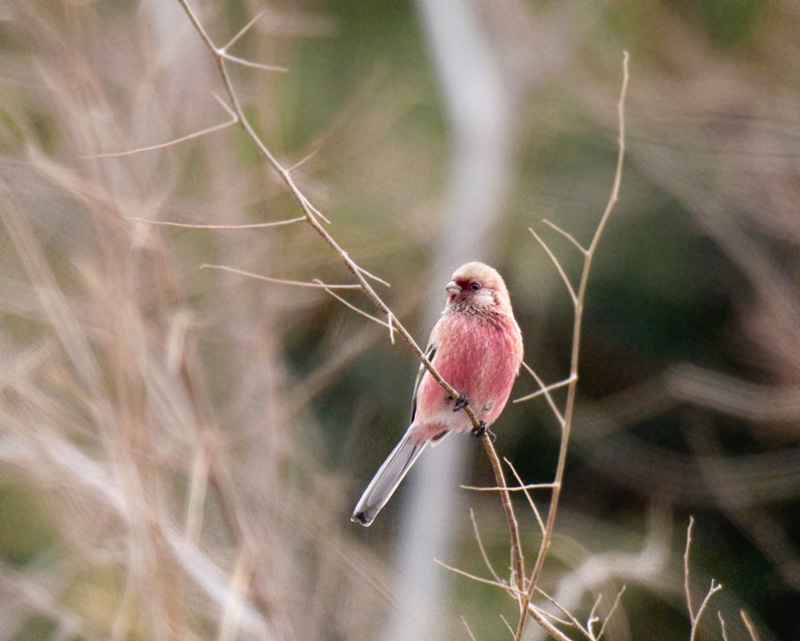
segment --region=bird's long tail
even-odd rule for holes
[[[412,436],[411,429],[404,436],[381,466],[363,493],[356,506],[351,520],[368,527],[379,512],[389,500],[403,479],[427,445],[427,441],[423,442],[416,442]]]

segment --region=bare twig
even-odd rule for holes
[[[500,614],[500,618],[510,632],[512,639],[514,635],[514,630],[509,623],[505,616],[501,615]]]
[[[435,558],[434,562],[444,568],[474,581],[500,588],[506,591],[511,591],[514,593],[518,592],[513,587],[503,582],[500,582],[484,578],[449,565]]]
[[[527,614],[531,616],[537,624],[547,631],[550,635],[558,641],[571,641],[568,637],[557,628],[546,618],[544,613],[534,606],[529,603],[527,607]]]
[[[473,491],[486,492],[505,491],[509,492],[522,491],[526,492],[531,489],[553,489],[553,483],[542,483],[540,484],[532,484],[508,487],[499,487],[495,486],[489,487],[476,486],[460,485],[461,489]]]
[[[691,624],[690,641],[694,641],[697,631],[699,622],[712,596],[718,591],[722,589],[722,585],[718,583],[713,579],[709,588],[696,612],[693,610],[690,586],[690,562],[689,560],[694,520],[691,516],[687,530],[687,536],[684,557],[684,590]]]
[[[720,623],[721,632],[723,641],[728,641],[726,629],[726,623],[724,619],[721,611],[717,612],[718,619]]]
[[[472,641],[476,641],[476,640],[466,620],[463,615],[460,617],[463,624],[466,629],[469,636]]]
[[[752,622],[747,614],[744,610],[740,610],[740,616],[750,636],[752,641],[760,641],[760,638]]]
[[[575,246],[581,253],[585,255],[587,254],[587,250],[570,234],[557,225],[546,219],[543,219],[543,223],[547,225],[557,232],[563,236]]]
[[[324,289],[324,290],[341,289],[361,289],[360,285],[356,284],[327,284],[315,279],[314,281],[299,281],[275,278],[241,270],[227,266],[210,264],[202,264],[201,269],[215,269],[225,271],[276,284],[280,284],[300,287]]]
[[[258,20],[260,20],[267,12],[267,10],[262,10],[255,15],[222,49],[222,51],[227,51],[231,47],[252,28]]]
[[[485,432],[482,439],[485,450],[491,462],[497,484],[500,488],[501,501],[505,512],[509,533],[511,549],[512,585],[522,593],[525,589],[525,577],[524,560],[518,525],[500,460],[497,455],[490,436]]]
[[[537,587],[536,591],[552,604],[567,617],[567,621],[561,621],[566,625],[575,628],[591,641],[593,641],[593,638],[589,629],[585,628],[577,619],[574,615],[573,615],[554,598],[544,591]],[[543,611],[546,615],[551,616],[547,613]]]
[[[606,617],[596,638],[596,641],[600,641],[606,629],[608,623],[617,609],[621,601],[621,598],[627,587],[623,585],[617,594],[615,600]]]
[[[475,536],[482,557],[487,568],[498,583],[503,583],[497,573],[494,569],[490,561],[483,545],[476,519],[475,520],[474,511],[470,508],[470,518],[472,523]]]
[[[691,543],[691,538],[694,522],[694,518],[690,516],[689,524],[687,528],[686,545],[683,560],[684,558],[684,589],[685,597],[691,621],[694,621],[695,617],[692,604],[692,600],[690,586],[690,576],[689,555]]]
[[[317,148],[302,158],[289,168],[288,172],[292,173],[293,172],[315,156],[316,156],[319,151]]]
[[[540,528],[540,530],[544,535],[545,526],[538,509],[527,487],[523,485],[521,478],[512,464],[508,459],[504,457],[504,461],[508,465],[517,481],[523,489],[526,498],[535,516]],[[541,484],[542,486],[546,485],[552,488],[552,484]]]
[[[530,603],[550,546],[562,487],[571,427],[574,413],[577,390],[579,357],[584,303],[592,261],[604,230],[618,198],[625,152],[625,101],[629,79],[628,66],[629,53],[623,52],[623,80],[617,107],[619,128],[618,153],[615,175],[609,200],[598,224],[588,249],[584,249],[584,262],[577,292],[568,286],[574,305],[574,319],[569,382],[562,429],[562,435],[552,495],[543,537],[534,568],[530,577],[514,641],[521,640]],[[570,235],[551,224],[549,225],[569,238],[579,249],[583,249]]]
[[[354,277],[357,285],[367,297],[386,317],[392,339],[395,332],[399,335],[430,374],[449,395],[458,398],[461,394],[444,379],[432,365],[421,348],[365,278],[366,271],[358,265],[321,224],[320,220],[329,222],[310,202],[297,185],[292,177],[291,168],[287,170],[261,139],[248,119],[240,102],[225,63],[230,60],[243,65],[241,59],[234,59],[226,53],[225,48],[217,48],[187,0],[178,0],[198,34],[214,57],[224,86],[239,125],[265,160],[278,175],[290,193],[302,212],[306,221],[325,242],[339,257]],[[475,428],[479,427],[479,422],[473,409],[468,405],[463,408]],[[256,63],[249,63],[250,67],[268,68]],[[228,271],[238,271],[228,267]],[[264,280],[269,280],[264,277],[258,277]]]
[[[534,370],[523,361],[522,365],[532,376],[540,387],[539,391],[526,397],[528,400],[534,398],[540,394],[544,394],[552,412],[559,422],[559,424],[563,429],[564,418],[555,401],[550,393],[552,386],[546,386],[542,380]],[[571,377],[562,382],[554,385],[560,387],[568,385],[573,381]],[[525,399],[517,399],[520,401]]]
[[[562,381],[546,386],[542,385],[541,389],[535,392],[513,400],[514,403],[530,400],[542,395],[548,395],[548,392],[565,387],[571,383],[573,379],[569,378]],[[524,364],[525,368],[536,378],[538,379],[538,377],[532,369],[526,364]]]
[[[577,626],[568,618],[572,615],[567,614],[567,618],[561,618],[553,613],[538,607],[538,606],[532,604],[528,607],[533,611],[535,611],[548,620],[562,625],[567,627],[574,628]],[[560,609],[562,607],[556,606]]]
[[[602,594],[599,593],[587,618],[587,622],[586,629],[588,630],[590,638],[594,641],[593,625],[600,620],[596,613],[599,606],[602,601]]]
[[[223,123],[162,143],[121,152],[116,152],[104,153],[88,156],[80,156],[83,158],[90,159],[113,158],[119,158],[171,147],[227,128],[238,123],[238,117],[219,97],[215,95],[217,100],[229,114],[231,119]]]
[[[578,304],[577,296],[570,280],[560,263],[560,262],[548,245],[537,233],[533,228],[529,228],[530,232],[539,243],[553,263],[562,279],[564,284],[567,289],[574,306]]]
[[[159,226],[168,226],[182,228],[205,230],[244,230],[261,229],[288,225],[305,221],[305,217],[300,217],[284,220],[271,222],[239,225],[222,225],[210,224],[212,225],[197,224],[181,223],[169,221],[159,221],[133,217],[130,217],[125,220]]]
[[[267,71],[283,73],[287,72],[289,68],[259,63],[257,63],[228,54],[221,50],[221,55],[224,59],[247,67],[259,69]]]
[[[326,292],[345,306],[368,319],[380,325],[390,329],[390,338],[394,343],[391,324],[380,319],[365,312],[334,292],[332,289],[326,286],[324,288]],[[315,279],[315,282],[322,282],[320,281]]]

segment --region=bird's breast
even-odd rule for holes
[[[442,317],[438,331],[439,347],[432,363],[445,380],[466,396],[479,419],[491,424],[497,417],[505,405],[519,367],[522,355],[519,331],[513,318],[460,315]],[[436,417],[436,421],[448,420],[450,430],[470,430],[469,417],[463,412],[452,413],[452,406],[454,402],[431,376],[426,373],[421,381],[418,393],[418,412],[423,420]]]

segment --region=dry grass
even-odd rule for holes
[[[198,269],[203,262],[226,261],[259,272],[292,274],[314,265],[301,254],[314,250],[311,238],[299,238],[289,253],[271,232],[171,232],[130,219],[247,222],[251,215],[280,217],[273,188],[262,189],[262,173],[247,169],[234,137],[214,134],[159,153],[107,158],[98,156],[174,137],[225,115],[205,91],[175,82],[174,68],[191,48],[184,27],[174,26],[173,48],[154,46],[145,24],[130,24],[131,15],[105,15],[97,6],[47,8],[33,4],[16,8],[29,31],[19,35],[20,51],[33,50],[7,72],[18,84],[12,94],[21,102],[12,113],[18,156],[6,158],[0,210],[4,232],[2,296],[4,317],[1,455],[6,483],[28,487],[58,543],[38,551],[18,569],[5,565],[2,639],[26,638],[37,626],[51,638],[321,638],[329,625],[348,637],[364,637],[373,625],[351,605],[381,599],[380,563],[344,539],[338,514],[346,513],[341,482],[319,462],[315,420],[307,405],[313,391],[292,375],[282,346],[293,329],[292,319],[321,297],[279,289],[268,291],[230,274]],[[366,330],[353,334],[363,347]],[[203,64],[187,70],[203,77]],[[319,384],[337,375],[333,366]],[[31,111],[40,110],[40,123],[33,122]]]

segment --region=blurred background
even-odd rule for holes
[[[275,0],[191,2],[218,47],[264,11],[229,54],[289,70],[284,74],[228,63],[239,98],[260,137],[287,168],[305,159],[292,175],[305,194],[331,221],[328,229],[361,266],[392,283],[378,292],[423,345],[444,299],[443,284],[460,262],[480,257],[504,274],[526,342],[526,361],[549,383],[568,375],[573,307],[558,274],[527,228],[542,234],[575,280],[582,256],[541,221],[552,220],[587,246],[610,195],[617,153],[617,110],[624,49],[630,54],[626,160],[619,199],[596,256],[585,311],[579,399],[555,538],[540,585],[584,622],[599,595],[605,614],[623,584],[627,589],[605,633],[607,639],[689,639],[690,622],[683,587],[683,554],[689,517],[694,517],[690,580],[695,610],[714,578],[724,586],[708,606],[697,639],[734,639],[750,639],[739,613],[745,610],[762,640],[796,638],[800,623],[800,94],[800,7],[793,1],[608,2]],[[157,227],[130,218],[204,225],[240,225],[292,219],[299,208],[239,128],[231,127],[166,148],[124,157],[98,157],[174,140],[230,119],[214,96],[227,100],[216,66],[178,2],[28,1],[0,3],[0,610],[0,639],[470,639],[511,638],[501,616],[516,627],[517,607],[501,590],[449,573],[432,558],[488,578],[469,517],[473,509],[489,559],[508,577],[508,535],[497,495],[459,490],[459,484],[493,485],[491,467],[475,441],[453,438],[431,452],[368,531],[348,521],[357,497],[406,426],[417,363],[407,348],[321,291],[275,284],[201,266],[212,263],[282,279],[351,282],[340,260],[306,224],[242,231]],[[529,484],[553,479],[560,431],[542,399],[510,405],[496,425],[497,447]],[[522,496],[515,497],[529,568],[541,541],[535,519]],[[537,390],[523,371],[511,398]],[[345,292],[349,301],[372,313],[365,297]]]

